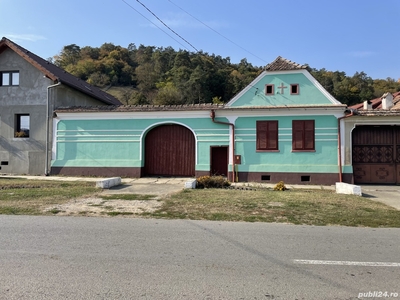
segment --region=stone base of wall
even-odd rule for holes
[[[137,178],[141,177],[142,169],[141,167],[52,167],[50,174],[53,175],[79,176],[88,176],[109,177],[120,177]]]
[[[285,183],[290,184],[331,185],[335,185],[335,183],[339,181],[339,173],[294,173],[264,172],[239,172],[236,177],[237,177],[239,182],[249,182],[272,183],[276,183],[282,181]],[[352,183],[352,174],[342,174],[342,178],[343,182]],[[228,177],[231,178],[231,173]]]
[[[339,180],[339,173],[292,173],[245,172],[239,172],[236,177],[237,177],[239,182],[250,182],[275,183],[282,181],[287,184],[299,184],[322,185],[335,185]],[[143,168],[139,167],[51,167],[51,175],[83,176],[114,177],[122,177],[135,178],[144,177]],[[343,173],[342,178],[342,182],[353,184],[353,174]],[[210,171],[195,171],[195,177],[205,176],[210,175]],[[232,177],[231,171],[228,176],[230,181]]]
[[[208,176],[210,175],[210,171],[195,171],[195,175],[196,179],[198,177],[204,176]]]

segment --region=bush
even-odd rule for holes
[[[281,181],[277,183],[274,188],[275,191],[283,191],[287,190],[287,189],[283,181]]]
[[[229,187],[231,184],[228,180],[221,176],[202,176],[197,178],[196,177],[197,183],[196,188],[220,188]]]

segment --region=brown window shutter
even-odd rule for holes
[[[292,150],[315,150],[315,120],[292,120]]]
[[[293,149],[296,150],[302,150],[304,149],[303,136],[303,130],[295,129],[293,133]]]
[[[308,120],[304,121],[304,149],[307,150],[314,150],[315,148],[315,127],[314,120]]]
[[[303,148],[303,125],[304,127],[303,121],[299,120],[293,120],[292,123],[292,149],[295,150],[302,150]]]
[[[278,121],[269,121],[268,124],[268,134],[267,136],[268,140],[268,144],[267,148],[270,150],[278,150]]]
[[[256,126],[257,131],[256,136],[256,144],[257,150],[278,150],[278,121],[257,121]]]
[[[258,150],[262,150],[267,149],[267,133],[268,127],[266,122],[264,121],[257,121],[256,125],[257,133],[256,132],[257,137],[256,138],[257,142],[256,149]]]

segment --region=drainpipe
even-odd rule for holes
[[[232,157],[232,182],[235,182],[235,126],[233,123],[218,121],[215,120],[215,111],[213,110],[211,110],[210,115],[212,122],[231,126],[232,130],[232,153],[231,151]]]
[[[341,146],[341,128],[340,121],[343,119],[350,117],[354,115],[354,111],[355,110],[351,109],[349,114],[345,116],[338,118],[338,143],[339,161],[339,182],[343,182],[342,173],[342,163]]]
[[[52,88],[61,85],[61,82],[58,82],[58,83],[51,85],[47,87],[47,96],[46,115],[46,139],[45,152],[45,176],[48,176],[49,174],[48,166],[49,162],[49,153],[48,155],[49,149],[49,119],[50,121],[49,110],[50,105],[49,92],[50,88]]]

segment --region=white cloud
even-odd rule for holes
[[[0,34],[0,36],[4,36],[15,42],[27,41],[34,42],[41,40],[46,40],[46,38],[42,36],[33,34]]]

